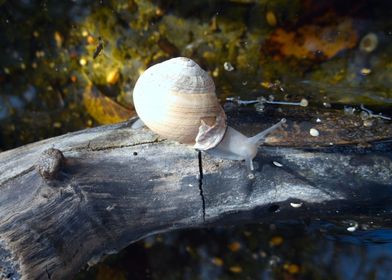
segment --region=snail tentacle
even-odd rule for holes
[[[264,142],[266,136],[275,130],[281,127],[286,121],[286,119],[284,118],[277,123],[267,129],[262,131],[254,136],[249,138],[249,141],[252,143],[260,145],[263,141]]]

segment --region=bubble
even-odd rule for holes
[[[225,70],[230,72],[234,70],[234,68],[231,64],[230,62],[224,62],[224,68]]]
[[[378,38],[376,34],[374,33],[367,33],[361,40],[359,46],[360,50],[368,53],[372,52],[377,48],[378,44]]]

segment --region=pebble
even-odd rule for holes
[[[273,164],[278,167],[283,167],[283,164],[280,163],[276,161],[273,161]]]
[[[304,204],[302,202],[298,203],[291,202],[290,205],[291,207],[295,208],[299,208]]]
[[[311,128],[309,132],[311,136],[315,137],[319,136],[319,131],[317,129]]]

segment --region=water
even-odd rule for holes
[[[389,1],[312,1],[247,1],[235,0],[224,3],[216,1],[45,1],[22,0],[18,1],[0,1],[0,150],[5,150],[35,141],[96,125],[124,120],[132,116],[132,88],[141,71],[149,65],[176,55],[191,56],[211,73],[216,83],[218,96],[222,100],[238,96],[243,100],[262,98],[294,102],[305,98],[314,106],[322,108],[330,104],[337,107],[352,106],[360,110],[361,103],[376,113],[391,117],[392,91],[392,30]],[[260,224],[176,232],[150,237],[130,246],[119,254],[79,275],[78,279],[366,279],[389,279],[392,265],[391,228],[387,221],[376,220],[357,223],[342,221],[294,221],[273,225]],[[237,242],[241,248],[234,249]],[[92,83],[94,90],[87,86]]]
[[[116,273],[117,277],[127,279],[161,278],[178,279],[388,279],[392,272],[390,264],[392,260],[390,237],[391,231],[387,229],[360,230],[353,234],[347,232],[343,226],[338,226],[323,222],[307,223],[303,221],[276,225],[257,224],[238,227],[230,227],[178,232],[151,237],[130,246],[118,256],[112,257],[89,272],[85,272],[81,278],[93,275],[112,275]]]

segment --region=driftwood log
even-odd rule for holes
[[[330,219],[341,216],[357,219],[365,217],[381,219],[390,215],[392,198],[392,130],[390,122],[376,118],[371,126],[364,126],[358,115],[345,116],[341,111],[295,108],[261,114],[236,109],[230,114],[229,123],[247,134],[269,126],[283,116],[288,119],[286,127],[270,136],[255,160],[256,170],[250,174],[244,163],[213,158],[206,154],[201,154],[189,147],[162,139],[145,128],[135,130],[130,127],[132,121],[80,131],[49,139],[0,153],[0,279],[68,279],[87,264],[94,264],[107,254],[115,253],[131,243],[148,235],[177,229],[259,221],[277,221],[289,219]],[[314,137],[309,134],[310,127],[317,129],[320,136]]]

